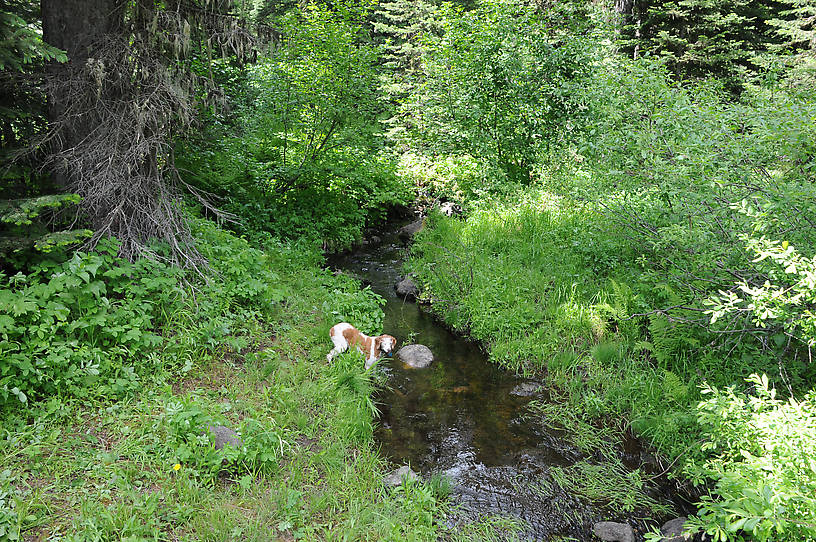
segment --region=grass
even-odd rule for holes
[[[384,489],[381,479],[390,469],[371,438],[377,409],[369,397],[376,383],[363,369],[362,359],[353,354],[343,355],[330,365],[325,361],[328,328],[344,310],[343,302],[359,308],[372,300],[370,292],[359,292],[359,285],[320,268],[315,251],[269,251],[271,264],[287,296],[270,315],[247,321],[232,333],[241,341],[226,340],[217,348],[160,353],[165,370],[143,381],[143,388],[121,400],[56,398],[46,407],[4,414],[0,448],[0,539],[88,541],[101,540],[437,540],[441,535],[454,540],[497,540],[500,536],[489,520],[451,530],[443,525],[452,505],[444,500],[450,488],[441,480],[413,483],[395,492]],[[202,428],[212,422],[239,430],[245,450],[215,452]],[[372,312],[369,316],[370,326],[383,316]],[[184,327],[164,331],[183,336]]]
[[[695,438],[697,430],[693,411],[702,377],[686,361],[682,330],[674,342],[645,334],[642,321],[627,316],[648,306],[648,285],[639,283],[641,270],[637,263],[637,251],[626,238],[605,226],[594,210],[565,202],[538,188],[527,188],[508,199],[485,199],[465,221],[436,215],[416,242],[409,268],[426,286],[426,297],[433,302],[433,309],[451,326],[484,343],[493,361],[526,376],[546,378],[571,414],[609,420],[620,430],[630,426],[670,457],[682,452]]]

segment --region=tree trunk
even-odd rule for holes
[[[631,15],[633,10],[634,0],[615,0],[614,4],[616,13],[623,15]]]
[[[41,0],[41,7],[44,41],[67,52],[68,62],[63,64],[52,62],[48,68],[48,75],[51,82],[48,86],[48,121],[53,126],[59,126],[57,141],[58,151],[72,148],[86,137],[93,128],[80,120],[67,122],[65,116],[68,104],[70,85],[61,85],[59,81],[67,81],[76,77],[77,73],[85,68],[88,59],[93,57],[94,50],[106,35],[119,30],[123,0]],[[55,185],[65,189],[70,186],[70,179],[67,171],[53,171]]]

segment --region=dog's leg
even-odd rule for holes
[[[345,339],[340,333],[330,338],[335,346],[327,355],[327,361],[331,362],[336,356],[348,349],[348,343]]]
[[[370,347],[370,352],[365,361],[365,369],[367,370],[374,364],[376,360],[375,355],[375,348],[376,340],[372,336]]]

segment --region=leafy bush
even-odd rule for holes
[[[488,162],[508,179],[515,182],[528,182],[539,154],[571,126],[575,126],[582,112],[582,90],[590,62],[592,41],[584,38],[582,32],[557,34],[551,25],[576,21],[568,17],[557,22],[559,9],[540,10],[504,0],[482,1],[472,12],[449,8],[444,19],[444,33],[431,47],[425,59],[426,82],[414,91],[408,107],[422,113],[412,131],[416,148],[430,148],[438,153],[466,154]]]
[[[731,313],[747,313],[751,323],[759,327],[780,331],[772,337],[780,345],[787,340],[785,335],[806,342],[809,348],[816,345],[816,314],[812,311],[816,303],[816,257],[809,258],[804,256],[786,241],[771,241],[763,237],[757,238],[746,236],[747,247],[755,256],[754,262],[761,262],[760,267],[768,278],[763,285],[749,284],[744,279],[738,283],[739,293],[732,290],[713,295],[709,303],[713,323],[722,316]]]
[[[44,225],[50,221],[54,222],[54,211],[66,206],[77,204],[81,199],[78,194],[50,194],[37,197],[8,200],[0,199],[0,254],[7,263],[3,265],[13,264],[13,268],[20,269],[28,265],[30,259],[39,260],[30,256],[32,252],[46,253],[81,242],[92,236],[93,232],[87,229],[67,229],[60,231],[51,231]]]
[[[445,155],[434,158],[408,152],[401,156],[398,168],[400,176],[411,183],[421,195],[455,201],[464,204],[471,204],[493,192],[501,191],[506,184],[501,175],[495,175],[497,172],[481,161],[469,155]]]
[[[101,395],[118,395],[134,389],[140,376],[157,370],[158,358],[146,354],[163,343],[156,331],[161,311],[178,309],[181,294],[178,273],[160,264],[141,262],[130,264],[116,261],[116,243],[103,243],[97,253],[77,253],[66,263],[57,265],[44,263],[30,275],[0,276],[0,334],[0,356],[3,360],[0,394],[5,402],[13,396],[25,403],[30,395],[35,401],[47,396],[86,396],[93,385]]]
[[[227,469],[234,473],[249,472],[269,472],[275,468],[284,451],[288,446],[279,429],[252,419],[243,420],[238,432],[243,444],[240,448],[227,445],[217,451],[212,443],[213,437],[207,430],[208,426],[222,425],[222,421],[217,419],[193,398],[188,397],[180,401],[169,401],[157,423],[168,433],[165,452],[167,464],[178,464],[186,472],[190,472],[206,481],[211,481],[223,470]]]
[[[811,388],[816,369],[807,359],[813,342],[814,262],[811,248],[816,242],[813,173],[816,163],[813,96],[757,92],[738,103],[726,102],[717,84],[683,88],[670,80],[661,64],[648,59],[635,62],[613,57],[599,64],[583,90],[587,107],[577,129],[536,158],[537,185],[523,188],[508,183],[487,193],[469,192],[471,212],[465,221],[435,215],[416,241],[409,267],[424,284],[430,300],[446,322],[484,342],[494,360],[527,374],[545,372],[571,405],[586,417],[627,415],[628,423],[661,451],[685,461],[697,479],[714,481],[713,494],[702,503],[697,523],[724,540],[750,535],[762,540],[813,538],[813,474],[809,460],[816,437],[810,418],[812,391],[804,401],[782,402],[760,390],[756,399],[740,399],[739,384],[753,373],[767,373],[772,382],[785,383],[793,396]],[[699,455],[688,457],[702,431],[711,444]],[[711,398],[695,410],[700,386]],[[476,161],[489,160],[488,151],[470,151]],[[433,131],[424,142],[429,149],[438,142]],[[455,188],[457,183],[444,180],[445,189]]]
[[[276,275],[266,266],[267,256],[207,221],[198,220],[193,223],[201,251],[212,263],[211,275],[205,278],[153,260],[141,260],[131,263],[116,257],[118,248],[115,240],[101,242],[96,252],[76,254],[63,264],[44,260],[29,274],[0,275],[0,399],[4,402],[14,400],[24,403],[50,397],[121,396],[138,388],[141,380],[156,374],[169,365],[188,371],[194,357],[226,343],[238,348],[241,341],[234,336],[249,317],[267,314],[284,295],[276,286]]]
[[[20,518],[15,507],[14,496],[14,491],[11,485],[13,478],[12,472],[7,469],[0,472],[0,538],[7,539],[12,541],[19,540],[18,527]]]
[[[411,187],[395,175],[395,159],[383,149],[383,137],[377,120],[382,108],[377,96],[377,49],[368,42],[361,25],[359,7],[343,2],[334,10],[312,3],[280,20],[284,38],[274,52],[249,68],[246,83],[234,91],[247,97],[237,116],[237,126],[214,125],[209,140],[185,145],[177,153],[191,183],[225,198],[221,208],[238,216],[237,231],[257,239],[267,232],[286,238],[313,237],[323,241],[328,248],[344,248],[359,240],[367,223],[381,220],[388,208],[406,203],[411,197]]]
[[[716,541],[739,539],[741,533],[759,541],[800,541],[816,538],[816,454],[816,394],[812,390],[800,402],[792,398],[785,401],[776,398],[776,391],[770,388],[767,376],[753,375],[749,380],[755,386],[755,395],[747,396],[730,387],[723,391],[709,386],[704,387],[703,393],[707,398],[698,405],[698,419],[703,431],[705,458],[687,466],[686,473],[698,480],[712,479],[715,483],[714,495],[704,497],[693,524],[706,530]]]

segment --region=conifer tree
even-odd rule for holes
[[[388,126],[387,135],[393,139],[399,137],[411,123],[412,113],[409,108],[400,106],[422,78],[422,56],[426,49],[423,43],[423,35],[439,33],[441,27],[437,19],[435,5],[425,0],[392,0],[381,2],[373,13],[372,34],[375,42],[384,46],[383,61],[382,89],[391,110],[400,109],[391,118],[385,121]]]
[[[635,0],[631,2],[618,2],[625,13],[623,34],[627,41],[626,49],[634,56],[652,54],[664,57],[669,68],[681,78],[700,78],[710,76],[720,77],[731,91],[738,92],[742,87],[745,73],[756,70],[753,58],[779,39],[768,21],[781,10],[781,3],[776,0],[668,0],[657,1]]]
[[[785,0],[783,9],[779,11],[778,16],[769,21],[769,25],[775,28],[777,32],[782,38],[780,46],[789,48],[796,51],[805,51],[816,52],[816,0]]]
[[[776,56],[771,60],[784,68],[787,72],[787,80],[791,87],[798,87],[806,91],[811,90],[816,87],[816,0],[785,0],[785,8],[779,12],[778,16],[768,21],[769,25],[774,28],[780,40],[771,50]]]

